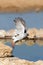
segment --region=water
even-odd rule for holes
[[[34,43],[34,40],[24,40],[26,39],[22,40],[17,42],[16,43],[13,49],[12,54],[13,56],[17,57],[28,60],[35,61],[39,60],[43,60],[43,40],[36,40]],[[4,44],[12,47],[12,41],[14,40],[8,39],[4,39],[2,40],[1,38],[0,43],[3,43]]]
[[[36,12],[33,12],[29,13],[17,13],[19,14],[13,13],[0,13],[0,29],[3,29],[7,31],[11,29],[14,29],[15,28],[14,23],[13,21],[15,17],[21,17],[26,21],[27,27],[32,28],[39,28],[37,29],[43,28],[43,12],[35,13]],[[13,49],[13,50],[12,54],[17,57],[25,59],[34,61],[39,60],[43,60],[43,40],[38,40],[34,42],[34,40],[26,40],[22,42],[17,42],[14,48]],[[0,42],[1,42],[12,47],[11,44],[11,40],[7,40],[3,39],[5,40],[0,40]]]

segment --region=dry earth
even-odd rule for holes
[[[22,12],[26,11],[24,12],[29,11],[34,11],[32,10],[37,11],[43,10],[43,0],[0,0],[0,12]]]

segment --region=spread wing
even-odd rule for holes
[[[22,18],[18,17],[19,18],[15,18],[14,22],[15,22],[16,29],[19,31],[24,31],[22,30],[27,29],[26,24],[24,20]]]

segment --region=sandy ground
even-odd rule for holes
[[[43,65],[43,60],[39,60],[35,62],[26,60],[25,59],[21,59],[16,57],[11,57],[9,58],[0,58],[0,65]]]
[[[37,11],[43,10],[43,0],[0,0],[0,12],[19,12],[30,11],[34,11],[32,10]]]

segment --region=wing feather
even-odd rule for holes
[[[14,22],[15,22],[16,29],[20,30],[27,29],[26,24],[24,20],[22,18],[18,17],[19,18],[15,18]]]

